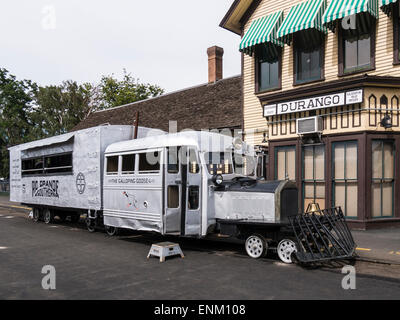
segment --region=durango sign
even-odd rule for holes
[[[363,89],[353,91],[343,92],[328,95],[309,98],[264,106],[264,117],[307,111],[340,106],[358,103],[362,103],[363,99]]]

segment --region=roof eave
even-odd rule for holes
[[[231,6],[226,14],[220,23],[219,26],[236,34],[241,35],[242,33],[242,25],[243,23],[242,18],[248,14],[248,11],[252,4],[254,0],[235,0]]]

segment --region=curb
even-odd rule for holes
[[[16,209],[27,210],[31,210],[33,209],[29,207],[19,206],[10,205],[2,204],[0,202],[0,207],[5,208]]]
[[[358,261],[360,261],[370,263],[380,264],[391,265],[395,265],[400,266],[400,262],[396,262],[392,261],[384,260],[370,258],[366,258],[357,256],[357,257],[354,258]]]

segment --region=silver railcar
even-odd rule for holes
[[[140,127],[137,139],[133,139],[134,126],[99,126],[21,145],[10,148],[10,200],[26,204],[33,208],[33,220],[51,223],[56,216],[77,221],[84,213],[87,229],[92,232],[103,227],[109,235],[115,235],[122,229],[154,232],[164,235],[202,238],[223,235],[243,240],[247,254],[253,258],[261,258],[271,248],[277,251],[279,258],[286,263],[291,263],[294,256],[305,262],[347,257],[353,254],[355,245],[350,232],[345,226],[344,216],[340,208],[298,215],[298,191],[293,181],[265,181],[257,175],[258,156],[254,147],[245,143],[240,139],[216,133],[190,131],[172,134]]]
[[[257,155],[253,147],[231,137],[219,134],[206,132],[184,132],[121,142],[110,145],[105,151],[104,194],[103,222],[92,216],[92,229],[97,224],[104,223],[110,236],[122,228],[144,231],[151,231],[166,235],[202,238],[221,233],[246,240],[246,251],[252,258],[259,258],[266,253],[268,245],[279,245],[283,239],[288,246],[285,262],[290,262],[290,255],[295,249],[294,240],[285,237],[285,231],[288,226],[287,216],[298,214],[296,185],[288,181],[279,181],[267,182],[256,178]]]

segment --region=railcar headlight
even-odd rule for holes
[[[213,180],[214,183],[219,186],[220,185],[223,183],[223,176],[219,174],[217,175],[215,175],[212,180]]]
[[[243,146],[243,141],[240,137],[236,137],[233,141],[233,145],[234,149],[239,150],[241,150]]]

